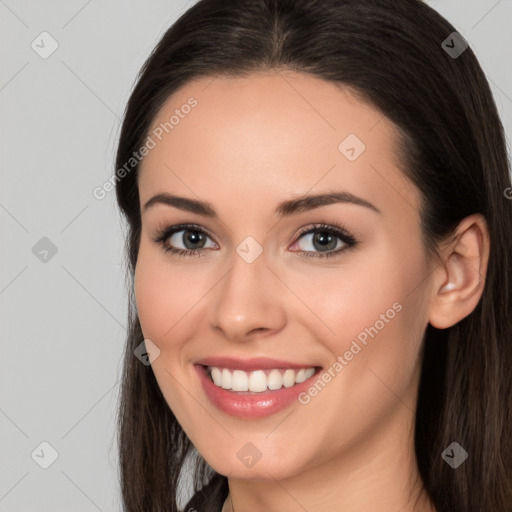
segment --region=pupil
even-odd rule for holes
[[[196,244],[200,242],[202,238],[202,234],[196,231],[187,231],[188,235],[185,236],[185,245],[189,248],[193,249],[196,247],[188,247],[188,242],[190,241],[192,245]]]
[[[318,233],[316,234],[315,234],[313,239],[313,243],[318,242],[320,243],[321,248],[334,249],[336,245],[336,238],[333,236],[329,234],[324,234]],[[332,247],[328,247],[328,244],[334,240],[334,244],[331,243]]]

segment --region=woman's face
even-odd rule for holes
[[[387,118],[343,88],[307,75],[289,72],[256,72],[244,78],[202,78],[185,86],[168,100],[151,125],[149,151],[142,163],[139,177],[142,229],[135,279],[135,294],[143,335],[161,351],[151,365],[166,401],[193,444],[215,470],[231,477],[258,479],[289,477],[331,460],[349,465],[366,450],[382,456],[410,442],[420,367],[420,351],[429,316],[429,299],[433,288],[421,239],[418,190],[402,174],[396,158],[396,132]],[[303,198],[331,193],[341,195],[333,200],[307,200],[280,209],[280,205]],[[226,389],[235,382],[242,390],[245,382],[255,389],[284,386],[279,390],[245,392]],[[146,208],[146,203],[160,194],[185,198],[189,201],[154,201]],[[194,227],[179,227],[160,242],[155,241],[166,228],[193,223]],[[285,367],[316,369],[296,374],[302,382],[292,386],[294,373]],[[208,378],[204,366],[215,366],[217,385]],[[197,251],[190,256],[166,252],[168,248]],[[208,208],[191,208],[196,202],[207,203]],[[213,357],[234,359],[212,361]]]

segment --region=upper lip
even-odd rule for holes
[[[200,359],[195,363],[199,365],[231,369],[238,369],[246,371],[252,371],[262,369],[284,368],[297,369],[316,367],[316,365],[309,363],[302,364],[289,362],[266,357],[261,357],[249,359],[244,359],[229,357],[213,356]]]

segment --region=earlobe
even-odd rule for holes
[[[480,214],[474,214],[464,219],[457,228],[455,236],[442,255],[442,263],[434,274],[433,296],[430,303],[429,322],[433,327],[444,329],[452,326],[470,314],[476,307],[481,297],[484,287],[490,248],[488,229],[484,217]]]

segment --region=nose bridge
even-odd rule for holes
[[[221,329],[227,337],[241,340],[252,331],[264,329],[271,330],[279,329],[284,317],[282,309],[278,303],[278,290],[276,290],[276,279],[272,272],[267,268],[268,261],[261,245],[251,237],[247,237],[235,248],[229,263],[230,269],[220,283],[215,298],[212,322],[214,328]]]

